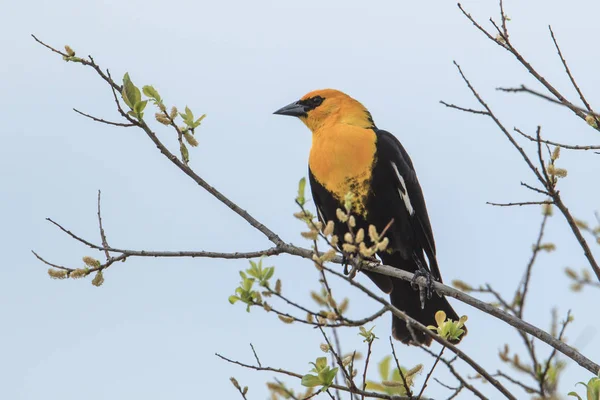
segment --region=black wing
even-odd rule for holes
[[[427,256],[430,269],[434,276],[441,281],[439,269],[437,265],[435,243],[422,191],[418,181],[417,176],[409,156],[397,138],[387,131],[375,129],[377,136],[377,160],[373,172],[372,188],[373,192],[373,211],[381,222],[395,218],[391,230],[395,237],[391,239],[392,245],[406,256],[415,256],[423,262],[423,250]]]

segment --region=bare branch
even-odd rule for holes
[[[91,119],[97,122],[104,123],[104,124],[116,126],[121,127],[133,127],[137,125],[130,123],[119,123],[105,120],[82,112],[74,108],[72,110],[81,115]]]
[[[480,115],[484,115],[489,116],[489,113],[486,111],[475,110],[475,109],[461,107],[456,105],[452,104],[442,101],[439,102],[449,108],[455,109],[466,112]]]
[[[572,150],[595,150],[600,149],[600,145],[572,145],[560,143],[544,139],[540,139],[541,142],[550,145]],[[515,131],[530,141],[537,142],[537,139],[523,132],[519,128],[514,128],[514,132]]]
[[[440,352],[435,359],[435,361],[432,366],[425,379],[421,389],[417,397],[417,400],[421,399],[421,397],[433,372],[434,371],[442,356],[445,349],[445,347],[442,347],[440,351]]]
[[[393,357],[395,361],[397,369],[401,378],[406,393],[411,399],[413,396],[412,392],[400,365],[397,357],[395,352],[395,348],[390,335],[389,339]]]
[[[444,358],[439,359],[445,364],[452,375],[466,388],[470,391],[481,400],[488,400],[488,398],[484,395],[476,388],[464,379],[456,370],[452,364],[454,359],[451,361],[449,361]],[[433,357],[438,357],[435,353],[429,349],[421,345],[421,349],[429,354]]]
[[[562,52],[558,44],[555,36],[551,26],[548,26],[551,36],[552,40],[555,46],[561,61],[570,80],[573,86],[577,92],[581,100],[585,106],[588,111],[595,116],[596,123],[598,123],[597,115],[593,111],[590,105],[586,99],[578,85],[575,80],[565,59],[562,54]]]
[[[520,202],[506,203],[502,203],[486,202],[486,204],[494,206],[504,207],[517,206],[536,205],[553,204],[553,202],[551,201],[545,200],[547,201],[534,201]]]
[[[101,209],[101,192],[99,189],[98,194],[98,200],[97,213],[99,228],[102,244],[103,245],[106,258],[107,262],[111,258],[108,250],[106,249],[109,248],[109,247],[104,229],[102,224]]]

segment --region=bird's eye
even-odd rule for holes
[[[315,107],[319,106],[323,101],[324,99],[322,97],[318,96],[314,97],[311,100],[312,105]]]

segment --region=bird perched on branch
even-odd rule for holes
[[[390,133],[377,128],[368,110],[356,100],[337,90],[327,89],[310,92],[297,101],[277,110],[275,114],[298,117],[312,132],[312,145],[309,158],[309,176],[313,198],[319,218],[325,225],[328,221],[337,221],[336,211],[343,206],[348,194],[352,197],[352,213],[355,217],[357,231],[362,227],[366,232],[372,224],[380,233],[391,223],[385,234],[389,241],[386,250],[376,253],[383,263],[427,278],[429,285],[429,298],[423,303],[418,290],[413,289],[410,282],[368,271],[364,271],[381,290],[389,294],[392,304],[426,326],[436,324],[435,315],[438,310],[444,311],[447,317],[455,321],[460,320],[444,296],[431,295],[431,280],[441,281],[433,235],[421,188],[410,158],[398,139]],[[404,343],[419,343],[429,345],[432,338],[415,329],[409,330],[405,322],[394,316],[392,323],[393,336]],[[337,222],[335,226],[335,234],[342,239],[348,231],[348,225]]]

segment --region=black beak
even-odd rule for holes
[[[307,116],[308,107],[303,105],[298,102],[294,102],[274,112],[274,114],[280,115],[293,116],[298,117]]]

